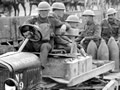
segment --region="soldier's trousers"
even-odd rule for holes
[[[42,66],[45,66],[47,62],[48,53],[50,52],[51,48],[51,44],[48,42],[46,42],[42,43],[44,42],[38,43],[34,43],[36,42],[29,41],[24,48],[23,51],[32,52],[39,52],[40,54],[40,59]]]

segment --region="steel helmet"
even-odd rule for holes
[[[67,17],[66,21],[69,22],[79,22],[79,18],[75,15],[71,15]]]
[[[82,15],[83,16],[95,16],[95,13],[91,10],[85,10]]]
[[[107,15],[109,15],[117,13],[117,11],[113,8],[109,8],[107,11]]]
[[[63,3],[59,2],[56,2],[52,4],[52,9],[56,9],[65,10],[65,5]]]
[[[50,10],[50,4],[48,2],[44,1],[42,3],[41,1],[38,5],[38,6],[37,10]]]

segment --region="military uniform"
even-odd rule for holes
[[[104,19],[101,24],[101,29],[102,29],[101,33],[102,39],[103,37],[106,41],[107,43],[109,39],[111,36],[112,36],[117,40],[119,36],[120,38],[120,21],[116,19],[114,19],[111,21],[108,20],[110,19]]]
[[[101,33],[101,29],[100,29],[99,25],[96,24],[92,21],[88,21],[86,25],[85,23],[84,30],[81,34],[81,36],[78,40],[77,38],[77,41],[81,41],[83,38],[88,37],[90,38],[86,38],[84,42],[83,41],[83,46],[85,50],[86,50],[89,43],[92,38],[96,43],[98,47],[99,43],[99,41],[101,36],[100,33]]]
[[[55,33],[56,37],[55,38],[55,46],[56,44],[55,48],[64,48],[65,50],[69,52],[69,51],[71,47],[69,44],[71,43],[65,39],[63,39],[68,37],[66,36],[56,36],[60,34],[61,34],[61,33],[60,29],[63,24],[65,24],[65,18],[58,17],[55,13],[51,13],[50,15],[49,13],[49,20],[51,23],[53,28],[54,28],[53,32]],[[66,24],[67,28],[68,30],[69,28],[68,24],[67,26]],[[67,17],[66,15],[65,17]],[[59,47],[59,46],[60,46],[61,47]]]
[[[29,40],[25,47],[24,46],[24,50],[22,51],[36,52],[40,52],[40,59],[42,63],[43,67],[46,63],[47,61],[48,52],[49,53],[52,47],[51,48],[50,40],[50,36],[52,32],[51,25],[49,22],[48,17],[44,18],[39,17],[41,16],[36,16],[34,17],[33,17],[27,20],[24,24],[31,24],[39,26],[40,30],[40,32],[42,35],[42,40],[36,41],[36,42]],[[37,31],[35,35],[37,35],[38,32]]]

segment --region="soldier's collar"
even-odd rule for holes
[[[113,19],[111,20],[113,21],[109,21],[109,18],[108,21],[116,24],[117,24],[117,19],[115,18]]]
[[[94,24],[94,21],[89,21],[85,24],[90,25]]]
[[[38,18],[41,23],[48,22],[48,17],[43,18],[39,15],[38,14]]]

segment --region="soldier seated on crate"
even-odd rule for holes
[[[23,27],[25,28],[20,30],[22,30],[21,33],[23,33],[24,36],[31,34],[32,34],[32,39],[34,36],[34,40],[29,40],[25,47],[24,47],[23,51],[36,52],[40,52],[40,59],[42,64],[42,68],[44,69],[47,61],[48,54],[51,50],[52,49],[52,45],[50,44],[50,40],[51,38],[50,37],[52,34],[51,24],[49,22],[48,18],[48,14],[50,10],[50,6],[49,3],[48,3],[44,1],[42,2],[40,2],[38,6],[38,16],[35,16],[27,20],[23,25],[24,25],[28,26],[27,25],[30,27]],[[37,30],[33,30],[36,31],[31,33],[30,30],[34,29],[32,28],[37,28],[37,27],[39,28],[37,32]],[[39,35],[39,31],[41,34],[43,35]],[[39,38],[41,38],[42,36],[42,39]],[[37,40],[38,37],[39,39]]]
[[[116,15],[117,11],[113,8],[109,8],[107,11],[107,17],[109,18],[104,19],[101,24],[101,30],[102,28],[101,33],[101,37],[106,40],[107,43],[109,39],[112,35],[115,39],[116,40],[120,40],[120,22],[117,18],[116,20]]]
[[[72,48],[70,48],[74,50],[72,51],[71,49],[71,53],[76,53],[81,52],[82,55],[85,55],[85,52],[82,51],[84,51],[81,45],[76,43],[75,40],[79,35],[79,30],[78,26],[80,22],[79,19],[80,18],[75,15],[69,15],[66,20],[66,24],[65,22],[66,26],[67,26],[65,31],[62,31],[63,35],[69,36],[65,39],[67,39],[70,40],[68,39],[72,40]]]
[[[100,33],[101,35],[101,30],[99,26],[100,25],[97,25],[94,21],[94,17],[95,15],[93,11],[91,10],[86,10],[82,13],[84,14],[82,15],[85,20],[84,30],[81,34],[81,35],[82,36],[75,40],[78,42],[81,42],[83,47],[84,47],[85,51],[87,48],[88,44],[92,38],[96,43],[98,46],[99,44],[99,40],[101,36]]]
[[[52,25],[53,28],[54,26],[54,30],[53,30],[55,34],[56,35],[54,39],[55,41],[55,47],[54,48],[58,49],[62,48],[63,50],[63,48],[68,52],[66,53],[70,53],[70,50],[72,45],[72,41],[73,40],[69,39],[66,40],[67,37],[63,35],[63,37],[61,31],[64,31],[65,30],[67,26],[63,23],[65,23],[65,17],[64,19],[65,11],[64,13],[65,9],[66,9],[64,4],[60,2],[56,2],[52,4],[52,13],[49,13],[49,18]]]

